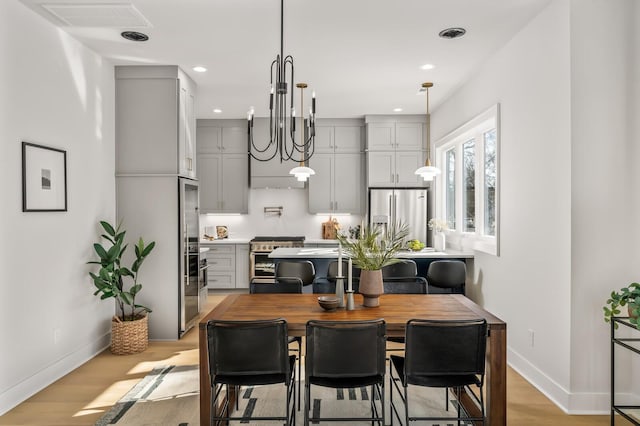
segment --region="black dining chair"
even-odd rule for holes
[[[417,266],[414,260],[408,259],[401,259],[400,261],[383,267],[382,270],[384,292],[390,294],[427,294],[427,282],[424,277],[417,276]]]
[[[275,270],[275,279],[280,282],[300,282],[303,287],[313,283],[315,276],[315,268],[313,263],[308,260],[283,260],[276,263]]]
[[[272,282],[264,282],[264,278],[260,278],[256,279],[252,279],[250,283],[250,294],[270,294],[287,293],[302,294],[302,282],[297,280],[275,280]],[[298,409],[300,409],[301,395],[300,397],[301,387],[301,372],[302,354],[301,350],[302,344],[302,336],[288,336],[288,344],[297,343],[297,349],[292,349],[292,351],[297,351],[299,360],[298,363],[298,394],[297,399]]]
[[[313,293],[335,293],[338,273],[338,260],[329,261],[326,277],[317,277],[313,282]],[[359,288],[359,283],[360,269],[354,266],[352,268],[352,288],[355,293],[357,293]],[[348,261],[342,260],[342,274],[344,277],[344,287],[347,291]]]
[[[343,422],[369,420],[384,425],[384,390],[386,322],[382,319],[363,321],[330,321],[310,320],[306,324],[305,392],[304,425],[321,421],[336,422]],[[364,417],[322,417],[317,413],[311,413],[311,385],[335,388],[357,388],[371,386],[370,407],[372,416]],[[378,411],[377,400],[380,406]]]
[[[410,385],[428,387],[445,388],[445,407],[448,412],[449,404],[449,388],[455,388],[454,396],[460,395],[464,386],[477,385],[479,397],[470,389],[467,393],[474,398],[481,408],[481,417],[462,415],[459,400],[457,406],[457,418],[459,425],[461,421],[470,422],[482,421],[485,425],[485,413],[483,391],[487,334],[487,324],[485,319],[459,320],[441,320],[411,319],[406,326],[406,335],[405,356],[391,355],[390,378],[391,424],[393,425],[394,416],[403,424],[402,420],[393,400],[394,387],[397,390],[405,408],[405,425],[412,421],[427,420],[432,421],[452,421],[452,416],[419,417],[410,415],[408,390]]]
[[[211,385],[211,423],[216,424],[233,420],[244,421],[252,420],[265,421],[282,421],[284,425],[295,424],[295,367],[296,357],[288,354],[287,322],[283,319],[267,320],[233,321],[210,320],[206,323],[209,370]],[[286,389],[285,415],[247,417],[245,412],[242,416],[232,416],[232,407],[229,402],[230,387],[234,387],[237,396],[242,386],[272,385],[283,383]],[[226,397],[218,416],[216,414],[217,403],[223,389],[226,389]]]
[[[466,270],[465,262],[458,260],[437,260],[430,263],[427,271],[426,278],[429,286],[433,288],[433,293],[450,293],[465,294]]]

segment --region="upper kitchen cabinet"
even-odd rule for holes
[[[196,85],[178,66],[115,66],[116,89],[116,174],[147,174],[178,175],[192,178],[196,177],[195,163],[196,141],[195,105]]]
[[[309,213],[342,213],[361,214],[363,209],[363,187],[363,153],[343,153],[337,154],[317,153],[309,161],[309,166],[315,170],[316,174],[309,178]]]
[[[250,164],[251,188],[304,188],[304,182],[298,182],[294,176],[289,174],[290,170],[299,165],[298,159],[294,157],[296,161],[290,160],[281,161],[279,151],[276,156],[268,161],[260,161],[250,157]],[[254,118],[254,143],[260,149],[264,149],[269,143],[270,139],[269,118]],[[267,153],[273,153],[273,146],[267,152],[260,153],[252,149],[252,153],[260,158],[268,158]]]
[[[367,142],[367,151],[388,151],[392,150],[413,151],[419,151],[425,149],[424,144],[424,134],[425,116],[366,116]]]
[[[421,187],[425,185],[420,177],[413,172],[422,165],[425,153],[424,128],[426,120],[424,116],[412,116],[369,116],[365,117],[367,136],[367,187]]]
[[[318,119],[316,123],[315,148],[315,152],[320,153],[357,153],[363,151],[364,135],[364,121],[353,119]]]
[[[197,163],[198,177],[200,184],[200,213],[248,213],[248,165],[246,120],[222,120],[202,119],[197,121],[197,132],[198,144]]]

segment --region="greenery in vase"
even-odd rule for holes
[[[606,302],[607,305],[603,307],[605,322],[610,322],[612,317],[617,316],[621,313],[619,307],[628,305],[630,316],[629,322],[635,325],[640,330],[640,325],[638,316],[640,315],[640,283],[635,282],[617,291],[612,291],[610,297]],[[613,325],[617,328],[617,324]]]
[[[400,223],[395,223],[385,230],[380,225],[368,226],[364,226],[360,233],[359,237],[355,239],[348,239],[345,235],[339,234],[337,237],[346,256],[352,259],[354,265],[363,270],[378,270],[387,265],[396,263],[400,260],[395,257],[397,252],[405,246],[405,240],[409,234],[409,230],[407,226]]]
[[[123,321],[129,320],[133,321],[139,314],[153,312],[148,308],[135,302],[136,296],[142,288],[142,284],[138,282],[138,274],[141,266],[154,247],[155,241],[146,245],[141,237],[134,247],[135,257],[131,269],[122,265],[122,258],[128,246],[124,241],[126,231],[121,230],[121,223],[115,228],[106,221],[99,221],[106,233],[101,235],[110,245],[106,247],[99,243],[92,245],[100,260],[87,263],[101,265],[98,273],[89,273],[97,290],[93,293],[100,296],[101,300],[112,298],[116,300],[119,314],[118,318]],[[129,277],[133,282],[129,289],[125,289],[124,282],[124,277]],[[130,315],[125,314],[125,306],[130,307]]]

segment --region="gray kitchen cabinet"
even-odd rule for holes
[[[177,175],[194,178],[196,174],[195,154],[196,144],[194,107],[196,91],[195,83],[178,66],[115,66],[116,114],[116,174]]]
[[[226,289],[235,288],[236,278],[236,245],[232,244],[209,245],[210,249],[207,253],[207,261],[209,266],[207,274],[207,287],[210,289]]]
[[[248,187],[247,154],[198,154],[198,173],[200,185],[200,213],[248,213]]]
[[[198,176],[200,184],[200,213],[248,213],[248,161],[246,147],[246,120],[198,120],[197,132],[199,141],[197,159]],[[244,142],[242,136],[244,132]],[[241,130],[240,125],[244,126]]]
[[[249,244],[206,244],[211,249],[206,253],[209,266],[207,277],[207,287],[214,290],[239,288],[244,289],[249,287]]]
[[[197,153],[219,154],[248,153],[247,136],[247,124],[246,120],[231,120],[199,119],[197,122],[197,133],[199,142],[197,148]]]
[[[420,121],[379,121],[367,122],[367,149],[370,151],[385,151],[394,150],[417,151],[423,150],[423,139],[424,118]]]
[[[371,151],[367,153],[367,179],[369,187],[420,187],[424,186],[423,179],[414,172],[423,165],[424,152],[420,151]]]
[[[363,155],[359,153],[317,153],[310,159],[309,164],[317,173],[309,179],[309,213],[344,213],[361,214],[363,205],[362,196],[364,187],[363,182],[362,170]]]
[[[315,153],[351,153],[363,151],[363,133],[364,121],[355,119],[318,119],[316,122]]]
[[[304,188],[304,182],[298,182],[294,176],[289,174],[290,170],[299,165],[297,157],[294,161],[290,160],[281,162],[279,153],[274,158],[268,161],[260,161],[253,158],[250,159],[250,171],[251,179],[250,184],[251,188]],[[270,141],[269,118],[254,118],[254,142],[260,149],[264,149]],[[267,154],[261,154],[255,151],[254,154],[260,158],[264,158]],[[270,148],[269,152],[273,152]]]
[[[249,244],[237,244],[236,247],[236,288],[249,288]]]
[[[425,154],[424,141],[424,129],[426,118],[422,116],[369,116],[365,117],[367,136],[367,187],[421,187],[425,185],[420,177],[415,174],[415,170],[422,166]]]

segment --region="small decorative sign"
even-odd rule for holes
[[[22,172],[23,212],[38,212],[67,211],[67,187],[66,164],[66,151],[22,141]]]

